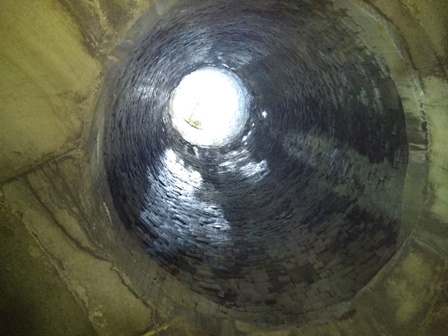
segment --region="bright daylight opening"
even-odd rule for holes
[[[229,71],[213,68],[206,68],[191,73],[183,78],[179,85],[173,92],[171,104],[171,116],[174,127],[178,130],[184,139],[194,144],[204,146],[214,146],[223,145],[229,142],[241,132],[248,117],[247,108],[247,92],[238,77]]]

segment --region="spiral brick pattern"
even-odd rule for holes
[[[148,254],[180,281],[205,297],[225,307],[253,315],[253,319],[275,324],[309,319],[313,312],[326,311],[341,315],[340,304],[349,300],[374,276],[396,251],[399,230],[401,196],[407,161],[405,121],[400,99],[384,62],[372,54],[363,46],[343,12],[337,11],[326,1],[188,1],[176,7],[144,38],[135,45],[115,90],[115,104],[106,130],[105,163],[110,189],[122,221]],[[198,146],[185,140],[173,126],[169,111],[173,92],[184,76],[196,70],[210,67],[230,71],[240,79],[249,93],[248,118],[238,135],[222,146]]]

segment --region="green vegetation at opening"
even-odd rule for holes
[[[187,119],[184,120],[191,126],[197,129],[202,129],[202,124],[200,120],[196,120],[191,116]]]

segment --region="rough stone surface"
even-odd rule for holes
[[[1,290],[0,311],[1,316],[0,335],[26,335],[47,336],[70,335],[86,336],[97,335],[85,312],[67,289],[66,285],[59,277],[57,271],[32,235],[20,221],[19,217],[14,214],[5,205],[4,198],[0,195],[0,243],[2,247],[2,252],[0,256],[0,286]]]
[[[77,38],[77,31],[70,23],[73,19],[54,1],[24,2],[2,1],[0,8],[0,29],[2,36],[0,40],[1,77],[0,86],[2,101],[0,109],[0,182],[30,169],[37,164],[41,164],[76,147],[79,143],[82,132],[86,130],[89,109],[94,99],[91,93],[94,89],[99,71],[99,63],[87,54]],[[61,21],[68,24],[61,25]]]
[[[15,211],[21,214],[22,219],[32,233],[39,237],[39,243],[45,246],[45,251],[52,261],[58,268],[60,275],[67,283],[75,296],[88,310],[88,316],[97,333],[104,335],[119,335],[143,332],[150,324],[153,311],[134,295],[128,295],[129,290],[119,272],[115,271],[113,263],[101,256],[80,246],[79,242],[58,225],[58,219],[67,222],[71,221],[70,214],[66,214],[58,218],[54,218],[50,212],[41,205],[40,199],[26,181],[19,181],[10,184],[3,189],[6,198],[15,204]],[[132,310],[132,314],[126,313]]]

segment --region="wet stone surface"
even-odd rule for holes
[[[347,313],[346,303],[374,276],[396,251],[403,183],[407,161],[405,122],[400,100],[386,66],[365,49],[352,29],[343,24],[344,13],[336,11],[324,1],[302,2],[279,1],[205,2],[189,1],[171,11],[153,31],[135,45],[115,90],[116,97],[106,132],[105,163],[111,193],[123,223],[150,256],[182,282],[205,297],[235,311],[246,312],[249,319],[270,324],[295,323],[314,319],[317,312],[326,311],[335,319]],[[240,79],[249,93],[248,118],[239,135],[222,146],[197,146],[184,140],[173,126],[169,110],[173,92],[183,77],[195,70],[210,67],[231,71]]]

